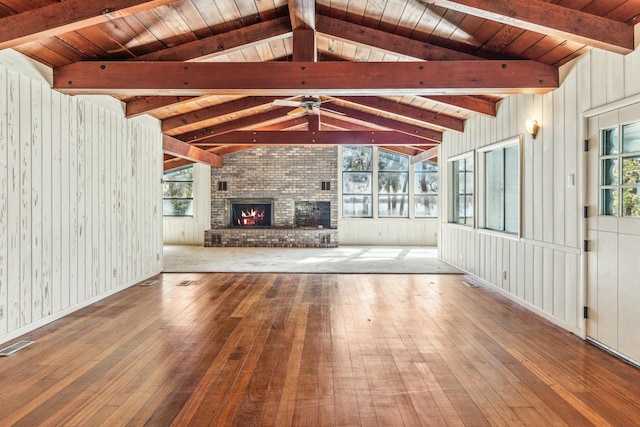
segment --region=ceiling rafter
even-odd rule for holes
[[[214,126],[210,126],[197,130],[177,135],[175,136],[180,140],[191,143],[198,141],[205,138],[230,132],[241,129],[259,125],[272,120],[280,118],[284,121],[288,118],[287,113],[291,109],[284,107],[279,107],[249,116],[226,122]]]
[[[162,125],[163,132],[173,131],[222,116],[226,116],[231,115],[239,111],[255,108],[270,106],[273,101],[279,98],[272,96],[249,96],[215,105],[195,111],[179,115],[163,120]]]
[[[352,96],[340,97],[339,99],[358,105],[375,109],[384,112],[396,115],[430,124],[443,128],[462,132],[464,129],[464,121],[456,118],[435,113],[431,111],[411,106],[387,99],[378,97]]]
[[[223,159],[218,155],[211,153],[167,135],[163,135],[162,146],[165,153],[188,160],[209,165],[213,167],[219,168],[223,166]]]
[[[504,61],[488,60],[468,61],[422,62],[389,62],[373,63],[351,62],[301,62],[218,63],[148,62],[78,62],[54,70],[53,88],[67,94],[160,95],[251,94],[296,96],[302,93],[310,95],[398,95],[402,94],[419,95],[462,94],[482,94],[488,91],[495,94],[534,93],[544,93],[559,87],[559,75],[557,67],[527,60]],[[345,78],[345,76],[357,76],[360,78]],[[141,74],[148,78],[140,79]]]
[[[634,51],[634,27],[628,24],[539,0],[421,0],[426,3],[432,3],[448,9],[528,30],[622,54],[626,54]]]
[[[438,96],[425,96],[423,98],[444,104],[461,108],[470,111],[476,112],[486,116],[495,117],[497,112],[496,102],[477,97],[478,96],[463,96],[442,95]]]
[[[470,54],[446,48],[379,30],[318,14],[316,28],[319,33],[348,42],[370,46],[395,55],[399,54],[424,61],[461,60],[479,60],[483,58]]]
[[[12,48],[22,44],[57,35],[131,15],[141,11],[164,5],[170,3],[175,0],[110,0],[106,5],[104,0],[64,0],[49,5],[5,17],[0,18],[0,49]]]
[[[207,98],[205,97],[183,96],[148,96],[134,99],[126,102],[126,117],[130,118],[145,114],[153,113],[155,111],[170,106],[175,106],[187,103],[197,98]]]
[[[438,143],[442,142],[442,132],[419,126],[413,125],[389,118],[384,117],[369,113],[338,105],[331,105],[329,110],[334,111],[359,120],[371,123],[405,134],[411,135]]]
[[[136,57],[130,61],[202,61],[260,44],[291,37],[292,31],[288,17],[280,17],[271,20],[262,22],[205,38]]]

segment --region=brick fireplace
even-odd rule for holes
[[[205,232],[205,246],[315,247],[334,247],[338,245],[337,220],[338,197],[337,184],[337,147],[274,146],[270,147],[259,147],[225,156],[223,168],[212,168],[211,181],[211,229]]]

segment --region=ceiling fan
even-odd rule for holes
[[[292,99],[277,99],[272,102],[272,105],[294,107],[294,109],[288,112],[287,115],[310,114],[314,114],[319,115],[320,110],[327,111],[336,114],[345,115],[342,113],[321,107],[322,103],[331,102],[331,98],[323,100],[318,97],[312,96],[303,96],[300,100]]]

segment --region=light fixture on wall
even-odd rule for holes
[[[537,121],[532,119],[527,119],[525,125],[526,131],[531,135],[533,140],[535,140],[539,127],[539,125]]]

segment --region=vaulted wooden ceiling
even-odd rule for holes
[[[71,94],[110,94],[125,102],[128,117],[147,113],[162,121],[166,170],[197,160],[220,167],[224,155],[264,144],[376,144],[423,159],[435,156],[444,131],[463,132],[465,119],[474,114],[496,116],[496,103],[510,93],[545,93],[559,86],[558,67],[594,47],[627,55],[634,47],[634,27],[640,18],[639,0],[159,0],[0,0],[0,49],[12,48],[54,69],[54,89]],[[305,103],[310,111],[293,107],[307,96],[321,102]]]

